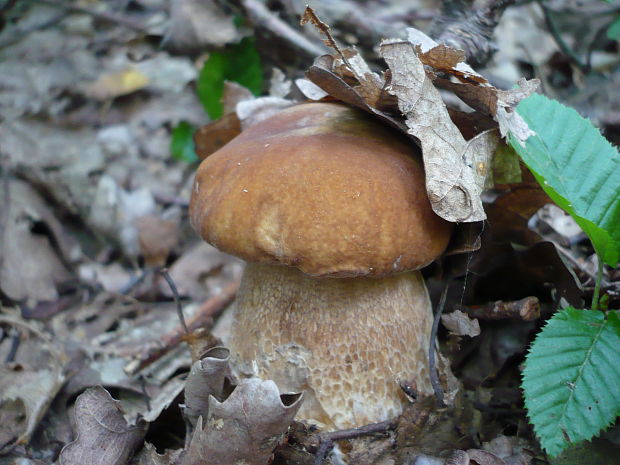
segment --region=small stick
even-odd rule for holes
[[[283,39],[290,43],[297,48],[303,51],[309,56],[313,58],[325,54],[325,50],[322,49],[309,40],[269,10],[263,3],[257,0],[243,0],[243,5],[251,19],[256,23]]]
[[[335,441],[358,438],[357,437],[370,435],[395,429],[397,425],[396,421],[392,420],[360,426],[355,428],[319,434],[319,438],[320,444],[315,457],[315,465],[322,465],[328,454],[333,447]]]
[[[109,12],[101,12],[90,9],[86,7],[57,0],[30,0],[37,3],[41,3],[69,11],[86,14],[102,20],[123,26],[138,32],[144,33],[148,32],[144,26],[122,16]]]
[[[186,322],[187,331],[190,333],[201,327],[208,325],[216,315],[229,305],[235,298],[239,285],[239,280],[235,280],[227,285],[219,295],[212,297],[203,303],[197,311]],[[132,375],[159,359],[183,341],[187,334],[185,328],[180,324],[171,331],[162,335],[160,339],[162,343],[151,350],[147,351],[144,355],[131,361],[123,370],[129,375]]]
[[[502,320],[507,319],[529,321],[537,320],[540,316],[540,305],[537,297],[531,296],[517,301],[497,301],[482,305],[463,306],[459,304],[455,305],[455,309],[464,312],[470,317],[485,320]]]
[[[435,396],[438,408],[445,408],[446,406],[443,395],[443,390],[440,382],[435,359],[435,348],[437,335],[439,324],[445,305],[445,303],[449,286],[449,281],[445,286],[440,298],[440,301],[434,316],[432,330],[430,340],[428,361],[429,359],[429,369],[431,381]]]

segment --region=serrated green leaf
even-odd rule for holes
[[[608,28],[606,34],[609,39],[614,40],[620,40],[620,16],[617,16],[612,22]]]
[[[510,136],[510,143],[521,157],[548,195],[563,209],[570,214],[590,238],[599,257],[607,264],[615,267],[620,259],[620,154],[589,121],[583,118],[574,110],[538,94],[534,94],[520,102],[517,110],[536,134],[528,139],[523,147],[514,137]]]
[[[210,117],[216,119],[222,116],[223,108],[221,100],[223,95],[224,81],[234,81],[246,87],[255,95],[261,94],[263,84],[263,76],[260,56],[252,38],[244,38],[240,43],[228,47],[222,51],[212,52],[204,64],[199,75],[197,83],[197,91],[199,98]]]
[[[170,149],[172,156],[175,160],[190,163],[194,162],[198,160],[195,150],[193,138],[195,130],[189,123],[183,121],[173,128],[172,132]]]
[[[550,455],[555,456],[571,444],[590,439],[601,430],[609,426],[620,413],[620,319],[617,312],[604,313],[600,311],[566,308],[553,316],[535,340],[527,357],[522,386],[529,418],[542,445]]]

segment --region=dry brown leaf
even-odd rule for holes
[[[402,132],[407,133],[407,127],[400,118],[394,117],[368,104],[362,95],[358,92],[357,88],[347,83],[343,77],[334,72],[335,58],[330,55],[324,55],[315,59],[314,64],[307,70],[306,75],[311,82],[319,87],[329,95],[339,100],[368,112],[376,116]]]
[[[486,79],[463,62],[464,54],[460,51],[435,42],[423,33],[413,28],[408,28],[408,40],[413,44],[419,47],[422,62],[437,72],[447,73],[457,78],[461,82],[456,82],[443,78],[436,80],[437,85],[453,92],[471,107],[491,116],[498,122],[502,137],[506,137],[509,132],[522,143],[533,133],[518,113],[514,110],[520,101],[532,94],[538,87],[541,82],[537,79],[528,80],[521,78],[518,83],[518,88],[509,90],[500,90],[490,85]]]
[[[232,112],[225,115],[213,122],[199,128],[194,135],[194,139],[196,152],[200,160],[204,159],[228,143],[228,142],[241,133],[241,123],[236,113]]]
[[[199,418],[183,465],[201,465],[205,463],[222,464],[266,465],[269,461],[272,453],[284,436],[302,402],[302,394],[280,395],[277,387],[273,381],[263,381],[257,378],[244,379],[226,400],[220,403],[213,396],[209,400],[209,411],[203,425],[203,418]]]
[[[451,222],[469,222],[480,221],[486,218],[480,197],[484,186],[484,182],[497,141],[497,137],[493,131],[484,132],[470,141],[466,141],[452,121],[439,93],[427,76],[423,65],[410,42],[394,40],[381,43],[380,53],[391,69],[391,81],[387,88],[388,92],[397,97],[400,110],[407,118],[408,132],[420,140],[425,166],[427,190],[433,209],[438,215]]]
[[[225,378],[231,376],[229,364],[230,358],[230,352],[227,348],[221,347],[214,347],[207,352],[202,359],[197,361],[193,364],[185,386],[185,412],[187,416],[195,421],[200,416],[207,419],[208,415],[209,399],[212,395],[216,400],[223,400]]]
[[[50,369],[30,370],[26,367],[16,364],[0,366],[0,422],[2,432],[0,434],[0,453],[4,447],[9,448],[15,444],[28,442],[52,401],[62,386],[65,378],[58,366]]]
[[[128,425],[119,406],[119,402],[114,400],[106,390],[99,386],[87,390],[77,398],[75,409],[76,439],[62,449],[59,459],[60,465],[125,465],[142,442],[144,436],[146,432],[146,424],[140,424],[133,426]]]
[[[480,326],[478,320],[474,318],[470,318],[467,314],[456,309],[454,312],[448,313],[441,316],[442,323],[453,335],[460,336],[477,337],[480,333]]]
[[[326,92],[320,87],[308,79],[304,79],[300,78],[300,79],[295,80],[295,84],[305,97],[311,100],[318,101],[328,96],[328,93]]]
[[[70,279],[70,274],[64,264],[61,256],[66,242],[61,225],[36,191],[25,182],[14,180],[5,184],[6,189],[0,188],[0,203],[3,207],[0,216],[0,289],[10,298],[17,301],[29,299],[34,302],[43,301],[54,301],[58,298],[57,285]],[[32,231],[37,224],[40,233]]]

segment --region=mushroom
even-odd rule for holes
[[[400,414],[407,400],[398,383],[407,382],[418,394],[432,394],[427,356],[432,324],[432,309],[425,283],[419,270],[443,253],[449,240],[452,225],[433,213],[425,190],[424,173],[417,148],[409,139],[363,112],[337,103],[311,103],[294,106],[250,127],[218,151],[206,158],[197,170],[190,207],[191,224],[207,242],[224,251],[245,259],[247,263],[235,304],[235,319],[229,344],[241,371],[275,381],[282,392],[304,392],[305,401],[297,417],[316,423],[328,430],[346,428],[386,420]],[[449,369],[444,363],[440,368],[445,375]]]

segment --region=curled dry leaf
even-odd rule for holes
[[[203,418],[199,418],[183,465],[200,465],[204,463],[225,464],[264,465],[268,463],[274,449],[282,439],[302,403],[302,394],[281,395],[274,381],[263,381],[257,378],[250,378],[242,381],[225,401],[220,402],[213,397],[209,399],[209,410],[203,426]]]
[[[126,465],[134,452],[141,443],[146,432],[146,424],[128,425],[119,406],[119,402],[114,400],[104,388],[99,386],[87,390],[77,398],[75,409],[76,439],[62,449],[59,459],[60,465]]]
[[[209,398],[212,396],[220,402],[223,398],[225,381],[226,377],[231,377],[229,365],[230,357],[230,350],[224,347],[214,347],[206,352],[203,359],[197,361],[193,364],[185,386],[185,414],[191,419],[196,420],[200,415],[204,418],[208,417]]]
[[[427,190],[433,209],[438,215],[449,221],[456,222],[467,222],[480,221],[486,218],[480,197],[484,186],[484,182],[498,139],[493,131],[483,132],[470,141],[466,141],[452,121],[439,93],[426,73],[424,67],[411,43],[399,40],[392,40],[381,43],[380,53],[387,63],[391,72],[391,80],[387,88],[388,92],[397,97],[400,111],[405,115],[409,133],[419,139],[422,146],[426,176]]]
[[[538,87],[541,82],[537,79],[527,80],[523,78],[519,80],[517,88],[509,90],[501,90],[494,87],[482,76],[476,72],[464,62],[465,55],[462,51],[453,49],[445,45],[437,43],[421,32],[413,28],[408,28],[408,41],[418,47],[420,60],[436,72],[445,73],[456,78],[457,82],[444,78],[436,78],[432,76],[438,86],[451,91],[473,108],[491,116],[499,125],[501,136],[505,137],[510,131],[522,144],[531,135],[535,135],[518,113],[514,110],[520,101],[532,94]]]

